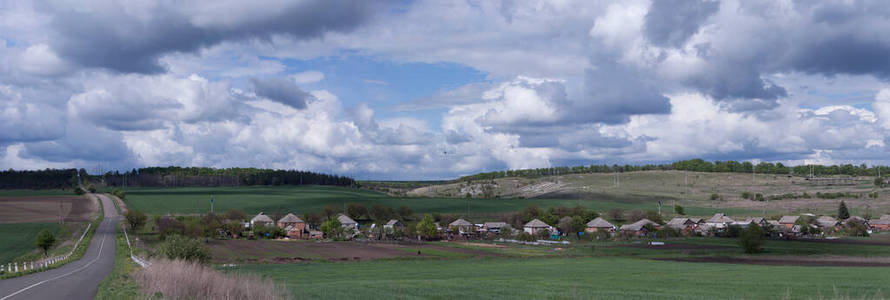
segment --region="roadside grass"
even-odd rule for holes
[[[395,197],[376,192],[351,188],[319,186],[253,186],[249,187],[194,187],[172,188],[130,188],[124,201],[129,208],[143,211],[149,214],[184,214],[205,213],[209,211],[211,194],[214,199],[214,210],[219,213],[232,209],[240,209],[250,214],[282,212],[293,212],[299,214],[310,212],[322,212],[325,206],[332,204],[342,207],[345,203],[356,202],[369,207],[373,205],[386,205],[395,209],[403,205],[411,208],[416,213],[442,213],[465,214],[469,203],[471,218],[483,219],[490,218],[493,214],[517,211],[530,205],[536,205],[543,208],[554,206],[576,206],[580,202],[576,199],[540,199],[506,198],[479,199],[451,198]],[[649,210],[657,210],[657,199],[638,196],[625,196],[605,199],[590,198],[581,200],[580,204],[591,209],[603,211],[613,208]],[[705,215],[720,211],[732,214],[751,213],[755,211],[744,209],[722,209],[703,207],[687,207],[687,213]]]
[[[129,249],[123,233],[120,229],[116,236],[116,253],[114,265],[112,272],[100,283],[95,299],[138,299],[141,295],[139,283],[131,276],[141,268],[131,260]]]
[[[557,298],[618,299],[744,299],[881,298],[890,297],[886,279],[890,272],[889,268],[857,268],[770,266],[673,262],[618,258],[486,258],[484,259],[371,261],[361,262],[288,265],[245,265],[237,267],[234,271],[261,274],[284,284],[299,298],[348,299],[361,294],[363,299],[390,299],[394,297],[410,299],[483,299],[498,298],[521,299]]]
[[[74,192],[69,190],[53,189],[42,189],[38,190],[22,189],[0,189],[0,198],[7,197],[23,197],[46,196],[75,196]]]
[[[447,251],[436,249],[424,248],[421,252],[422,255],[429,256],[437,258],[468,258],[473,256],[472,254]],[[406,252],[416,254],[418,250],[417,248],[412,248],[394,248],[397,250]]]
[[[15,259],[32,252],[41,252],[38,254],[43,255],[42,250],[38,251],[35,242],[37,234],[44,229],[49,229],[59,239],[61,230],[61,226],[56,223],[13,223],[11,224],[0,224],[0,264],[5,264],[9,262],[18,261]]]

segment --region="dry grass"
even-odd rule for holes
[[[276,284],[271,280],[248,274],[227,274],[199,264],[180,260],[158,260],[153,262],[150,267],[138,273],[136,277],[149,297],[155,298],[159,295],[164,299],[287,299],[288,295],[285,288]]]

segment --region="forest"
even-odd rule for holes
[[[671,170],[702,172],[725,172],[744,173],[777,174],[805,177],[810,176],[811,172],[813,176],[832,176],[836,175],[859,176],[875,176],[887,174],[890,168],[886,166],[874,166],[845,164],[841,165],[810,165],[786,166],[780,163],[761,162],[755,165],[750,162],[726,161],[707,161],[700,159],[693,159],[674,162],[670,164],[615,165],[598,165],[544,168],[498,171],[477,174],[460,177],[457,181],[485,180],[506,177],[535,177],[568,174],[604,173],[660,170],[664,171]]]
[[[318,173],[308,171],[261,169],[253,168],[227,168],[223,169],[196,167],[147,167],[124,172],[114,171],[99,175],[88,175],[84,169],[55,169],[18,171],[16,170],[0,171],[0,189],[65,189],[74,187],[77,183],[77,176],[79,172],[85,185],[89,182],[101,183],[107,186],[154,187],[220,186],[286,185],[318,185],[351,186],[355,184],[354,178]]]

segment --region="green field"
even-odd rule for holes
[[[411,208],[417,213],[446,213],[465,214],[469,203],[471,216],[482,216],[494,213],[517,211],[529,205],[537,205],[543,208],[554,206],[574,206],[580,203],[587,207],[602,211],[612,208],[656,210],[657,200],[641,196],[608,197],[604,196],[579,200],[575,199],[509,199],[421,198],[409,198],[395,197],[371,191],[349,188],[317,186],[254,186],[250,187],[195,187],[173,188],[128,188],[125,202],[129,208],[145,211],[150,214],[179,214],[204,213],[210,210],[210,196],[214,197],[214,211],[221,212],[232,209],[240,209],[251,214],[262,212],[291,212],[299,214],[307,212],[321,212],[326,205],[333,204],[340,206],[350,202],[357,202],[369,207],[378,204],[396,208],[403,205]],[[741,214],[754,212],[746,209],[726,209],[687,207],[687,213],[694,215],[706,215],[724,211],[729,214]]]
[[[71,196],[76,195],[71,191],[61,190],[57,189],[37,190],[17,190],[19,189],[14,190],[0,189],[0,198],[5,197],[21,197],[44,196]]]
[[[480,298],[529,299],[551,298],[578,299],[738,299],[889,298],[888,280],[889,268],[853,267],[802,267],[670,262],[620,258],[553,258],[537,259],[515,258],[492,258],[486,259],[428,260],[408,260],[292,265],[241,265],[238,270],[266,275],[288,286],[297,298],[347,299],[361,294],[363,299],[417,298],[450,299]]]
[[[14,224],[0,224],[0,263],[8,263],[21,256],[33,251],[37,248],[35,244],[35,240],[38,233],[45,228],[51,230],[56,236],[60,232],[60,228],[59,224],[53,223],[16,223]]]

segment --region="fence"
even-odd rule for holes
[[[132,246],[129,239],[125,226],[126,225],[122,225],[125,227],[123,229],[130,253],[130,255],[131,259],[143,268],[145,268],[151,265],[150,262],[135,255],[134,255]]]
[[[45,258],[37,261],[7,263],[6,265],[0,265],[0,273],[14,273],[45,270],[55,266],[57,264],[62,264],[67,263],[67,261],[77,248],[85,236],[90,230],[92,223],[88,223],[88,225],[74,246],[67,254]]]

